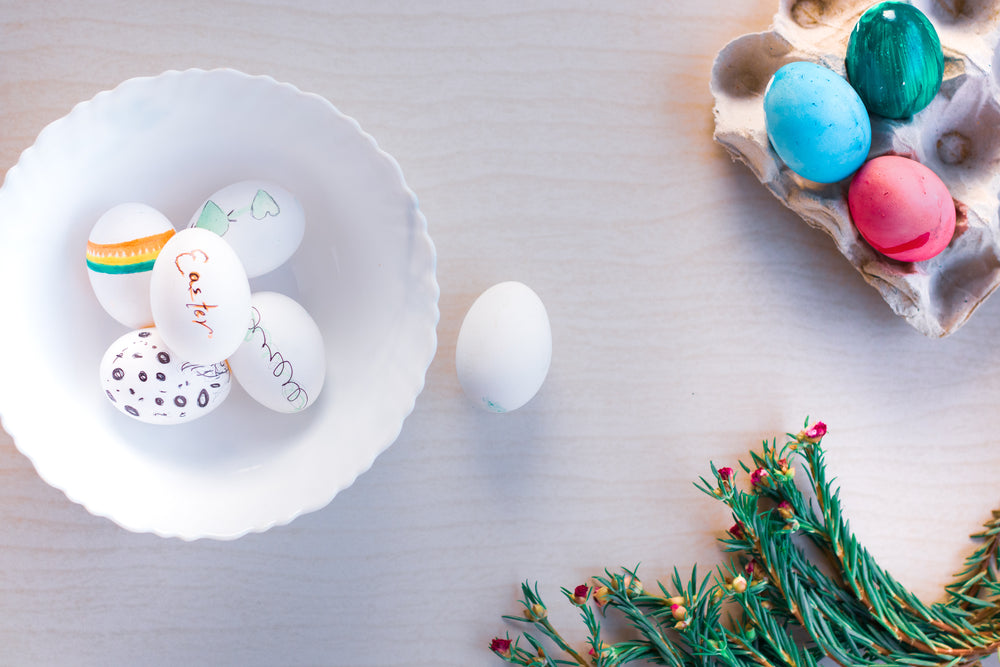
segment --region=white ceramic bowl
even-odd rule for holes
[[[30,458],[42,478],[96,515],[107,517],[130,530],[184,538],[230,538],[266,529],[325,506],[395,440],[421,389],[437,345],[438,297],[435,251],[424,219],[398,165],[356,123],[325,100],[269,78],[225,70],[189,70],[129,80],[76,106],[67,116],[47,126],[8,172],[0,195],[0,283],[6,286],[0,340],[0,416],[20,451]],[[281,184],[300,198],[307,218],[305,240],[293,259],[276,271],[252,281],[253,288],[280,291],[302,303],[323,330],[328,362],[326,385],[317,402],[300,415],[281,415],[260,407],[238,388],[214,413],[182,426],[152,426],[133,421],[113,408],[102,394],[97,369],[104,350],[126,330],[103,312],[90,288],[84,257],[89,230],[103,211],[122,201],[141,201],[160,209],[181,229],[204,198],[225,185],[253,177]]]

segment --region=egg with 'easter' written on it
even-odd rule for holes
[[[150,296],[153,319],[166,344],[184,359],[194,363],[209,364],[223,361],[239,347],[245,334],[251,294],[248,280],[239,258],[230,246],[216,234],[205,229],[192,228],[180,231],[163,247],[152,270]]]
[[[320,329],[304,307],[289,297],[275,292],[260,292],[253,294],[250,320],[243,343],[228,359],[234,377],[250,396],[263,405],[278,412],[295,413],[304,410],[315,402],[325,384],[326,358],[324,344]]]
[[[152,267],[161,249],[175,232],[171,222],[159,211],[143,203],[129,202],[113,206],[97,220],[89,236],[86,251],[86,261],[89,279],[95,295],[105,311],[120,323],[130,328],[149,326],[153,322],[150,301],[150,283]]]

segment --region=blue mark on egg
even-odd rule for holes
[[[485,397],[481,397],[483,402],[487,408],[496,413],[505,413],[507,410],[493,401]]]

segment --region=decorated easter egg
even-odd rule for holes
[[[320,329],[306,310],[293,299],[277,292],[260,292],[253,294],[249,325],[242,344],[228,359],[234,377],[252,398],[270,409],[284,413],[300,412],[315,402],[324,384],[326,369],[325,349]]]
[[[237,349],[244,337],[250,308],[250,288],[246,274],[234,250],[218,235],[205,229],[191,228],[180,231],[165,244],[153,268],[150,285],[150,297],[153,319],[160,334],[168,346],[184,359],[193,363],[210,364],[222,361]]]
[[[771,78],[764,92],[765,126],[769,141],[780,159],[794,172],[806,179],[821,183],[831,183],[845,178],[859,168],[866,158],[871,146],[871,128],[869,116],[857,92],[840,76],[828,68],[809,62],[792,62],[781,67]]]
[[[860,233],[876,251],[892,259],[915,262],[932,258],[946,248],[955,232],[956,212],[954,202],[946,186],[932,170],[917,161],[899,156],[886,155],[869,160],[855,175],[848,190],[848,204],[852,220]]]
[[[464,392],[475,404],[489,411],[500,413],[512,411],[526,404],[540,389],[549,369],[552,350],[551,328],[546,310],[537,294],[521,282],[509,281],[492,286],[477,298],[463,320],[456,345],[456,372]]]
[[[94,293],[104,310],[116,320],[129,328],[148,326],[153,322],[149,295],[151,270],[155,260],[163,246],[175,233],[174,227],[164,215],[150,206],[140,203],[122,203],[108,210],[96,222],[89,235],[86,251],[86,261],[89,277]]]
[[[944,63],[942,48],[937,32],[928,18],[917,8],[903,2],[884,2],[867,10],[858,21],[849,38],[845,62],[848,78],[870,112],[891,119],[906,119],[928,105],[940,89],[943,77]]]
[[[203,365],[186,362],[167,347],[155,328],[145,328],[122,335],[108,348],[100,363],[100,375],[102,386],[108,399],[116,409],[140,421],[153,424],[174,424],[192,420],[210,413],[228,396],[231,386],[231,374],[225,363]]]
[[[305,219],[302,206],[294,195],[278,185],[261,181],[242,181],[223,188],[214,194],[198,208],[188,226],[207,229],[223,237],[234,249],[241,260],[249,278],[257,277],[278,267],[292,256],[302,241],[305,228]]]

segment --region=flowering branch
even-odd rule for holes
[[[731,560],[712,575],[699,578],[696,568],[685,582],[675,570],[669,586],[662,583],[647,591],[634,568],[594,577],[593,581],[562,592],[579,611],[588,632],[588,652],[576,652],[553,627],[536,586],[522,585],[523,616],[504,618],[529,625],[554,645],[555,657],[539,638],[526,632],[517,639],[495,638],[489,648],[508,663],[535,667],[564,665],[610,667],[637,661],[675,667],[723,665],[731,667],[813,667],[824,656],[841,665],[910,665],[920,667],[968,665],[1000,648],[1000,510],[976,536],[982,543],[946,590],[948,601],[928,606],[892,578],[856,540],[843,516],[838,490],[828,481],[821,442],[827,430],[822,421],[810,426],[808,422],[781,447],[767,441],[738,467],[748,475],[748,490],[738,488],[734,468],[711,465],[712,479],[702,478],[696,487],[730,507],[734,523],[719,540]],[[613,643],[602,641],[600,620],[610,609],[623,615],[635,630],[635,638]],[[808,498],[796,484],[796,470],[800,465],[811,494]],[[825,560],[816,564],[808,554],[818,551]],[[807,553],[803,540],[817,547]],[[518,646],[522,637],[532,650]]]

